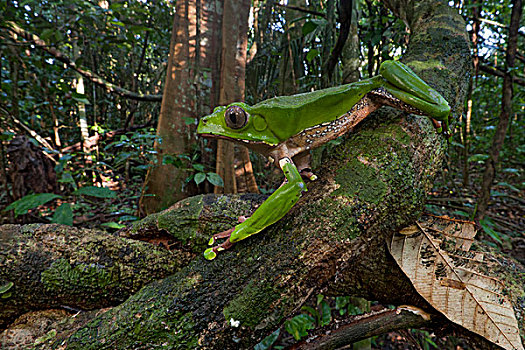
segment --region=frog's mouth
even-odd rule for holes
[[[270,150],[274,149],[276,145],[272,145],[261,141],[257,141],[238,139],[222,135],[218,135],[209,133],[199,133],[199,136],[212,139],[221,139],[234,142],[238,144],[243,145],[264,155],[266,155]]]
[[[216,139],[222,139],[234,142],[245,145],[248,144],[253,144],[268,145],[268,144],[262,141],[249,140],[239,139],[223,135],[219,135],[210,133],[200,133],[198,134],[202,137]]]
[[[210,133],[199,133],[199,136],[206,138],[217,139],[222,139],[230,141],[238,142],[242,142],[240,140],[230,137],[222,135],[218,135]]]

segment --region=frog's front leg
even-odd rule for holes
[[[450,108],[446,100],[435,90],[427,84],[420,78],[407,66],[397,61],[385,61],[380,68],[380,73],[386,80],[384,87],[386,91],[407,104],[416,108],[433,119],[434,126],[439,130],[441,125],[444,129],[443,131],[448,131],[449,122]],[[393,106],[398,108],[400,106]]]
[[[310,163],[311,163],[311,153],[308,151],[303,151],[293,157],[293,160],[296,165],[299,172],[302,178],[306,180],[313,181],[317,180],[317,175],[315,175],[312,171]]]
[[[212,248],[208,248],[204,253],[205,258],[209,260],[214,259],[219,251],[228,249],[235,243],[259,232],[281,219],[293,206],[298,200],[302,193],[307,190],[306,186],[301,177],[296,167],[289,157],[279,158],[279,165],[285,174],[286,180],[284,184],[280,187],[269,197],[261,205],[252,215],[243,222],[237,225],[232,229],[219,234],[224,238],[228,238],[225,242]]]

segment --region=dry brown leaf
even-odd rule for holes
[[[410,280],[418,292],[423,297],[436,309],[445,315],[449,320],[466,328],[484,337],[488,340],[506,349],[513,350],[524,350],[520,338],[518,325],[511,302],[506,296],[501,281],[478,272],[476,266],[483,263],[483,254],[474,252],[468,252],[476,232],[472,224],[455,222],[447,225],[444,229],[432,223],[418,224],[418,231],[412,235],[396,234],[392,239],[389,250],[397,263]]]

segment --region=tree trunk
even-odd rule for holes
[[[522,13],[522,0],[514,0],[507,44],[506,59],[506,70],[503,83],[501,112],[489,154],[490,155],[485,164],[485,170],[483,175],[482,186],[477,204],[477,208],[475,217],[478,221],[483,219],[489,203],[490,197],[490,192],[495,176],[496,168],[498,164],[499,154],[503,146],[507,130],[509,125],[512,108],[513,84],[512,77],[517,47],[518,32],[520,20]]]
[[[359,68],[360,64],[360,53],[358,29],[358,24],[360,16],[359,2],[354,0],[345,0],[340,2],[340,6],[345,8],[338,10],[340,11],[344,11],[344,18],[349,21],[349,32],[348,37],[344,46],[342,55],[343,69],[342,80],[343,84],[354,82],[359,80],[360,76]],[[343,16],[342,12],[339,17]]]
[[[477,77],[479,69],[479,56],[478,43],[479,39],[480,23],[479,19],[482,5],[479,1],[473,0],[471,4],[472,6],[472,16],[473,20],[471,37],[474,69],[474,77],[470,77],[469,86],[467,96],[467,110],[463,118],[463,124],[461,129],[462,135],[463,149],[461,150],[462,166],[462,180],[463,188],[467,189],[469,185],[469,164],[468,160],[469,156],[469,140],[470,128],[472,117],[473,104],[472,95],[476,84],[477,86]]]
[[[159,140],[155,142],[155,149],[158,153],[157,162],[148,172],[139,206],[142,213],[147,214],[153,213],[165,208],[184,197],[192,194],[191,186],[182,186],[189,173],[171,164],[164,164],[164,157],[169,156],[175,156],[189,152],[191,129],[185,122],[184,118],[192,118],[196,117],[195,108],[195,89],[193,83],[195,72],[195,46],[201,44],[195,42],[196,25],[195,20],[196,5],[195,1],[180,1],[176,4],[166,79],[157,130]],[[195,194],[195,187],[192,192]]]
[[[243,0],[244,1],[225,0],[224,7],[222,25],[222,48],[221,61],[220,92],[219,105],[226,105],[233,102],[244,100],[245,80],[245,70],[246,62],[248,18],[250,7],[250,2]],[[215,186],[214,193],[237,193],[237,189],[236,176],[234,166],[235,147],[233,143],[225,140],[217,140],[217,154],[216,173],[220,175],[224,181],[224,187]],[[249,158],[244,160],[250,163]]]
[[[229,251],[221,253],[214,261],[205,261],[201,255],[208,237],[235,224],[237,216],[252,213],[264,198],[260,196],[199,196],[186,199],[164,212],[150,216],[123,234],[127,237],[149,236],[149,240],[165,240],[166,234],[173,236],[166,243],[179,253],[188,252],[193,259],[182,268],[164,279],[147,285],[121,304],[99,315],[92,314],[91,320],[74,332],[51,334],[45,340],[47,348],[88,349],[148,349],[165,346],[169,348],[244,349],[251,348],[298,311],[307,298],[321,292],[326,295],[353,295],[387,304],[409,304],[435,312],[416,292],[387,251],[385,242],[394,232],[414,222],[424,209],[425,197],[444,156],[444,138],[435,132],[428,118],[411,116],[384,108],[364,122],[358,130],[330,153],[316,172],[320,179],[308,185],[308,191],[289,214],[262,233],[238,243]],[[390,8],[409,24],[413,34],[404,61],[447,98],[456,116],[461,112],[467,87],[470,62],[467,36],[462,18],[444,3],[434,2],[385,1]],[[511,273],[520,267],[507,261],[504,266]],[[435,328],[452,326],[450,322],[440,319]],[[86,245],[86,251],[99,249],[98,245]],[[0,286],[8,282],[10,277],[1,277]],[[94,265],[103,271],[111,264]],[[514,287],[523,294],[523,284]],[[24,228],[17,233],[22,236],[28,231]],[[523,317],[519,323],[523,332]],[[145,251],[148,256],[157,254]]]
[[[302,41],[304,40],[301,29],[305,21],[299,18],[304,15],[302,13],[292,9],[286,8],[284,15],[286,25],[285,32],[283,36],[283,41],[281,54],[281,58],[279,62],[279,95],[291,95],[298,92],[298,87],[297,83],[301,73],[297,68],[297,67],[301,68],[301,64],[296,64],[300,61],[302,61],[302,57],[294,55],[294,47],[303,47],[303,44],[297,44],[298,41]],[[292,8],[296,7],[303,8],[305,7],[305,0],[292,0],[287,3]]]

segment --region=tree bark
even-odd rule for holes
[[[149,240],[170,234],[173,241],[166,243],[178,252],[190,252],[190,261],[173,267],[174,271],[183,265],[181,269],[162,280],[147,285],[121,304],[93,318],[70,336],[49,338],[46,348],[89,349],[148,349],[165,346],[169,348],[245,349],[251,348],[299,310],[306,299],[321,292],[326,295],[355,295],[386,304],[411,304],[433,314],[433,309],[416,292],[387,251],[385,240],[399,229],[412,223],[423,211],[426,193],[431,187],[444,155],[444,138],[435,132],[428,118],[411,116],[384,107],[380,112],[368,118],[354,134],[330,152],[317,172],[319,180],[308,185],[309,190],[287,216],[260,234],[238,243],[229,251],[221,253],[214,261],[205,261],[201,255],[208,237],[235,224],[237,216],[252,213],[265,197],[253,195],[232,196],[214,195],[192,197],[182,201],[164,212],[150,216],[122,234],[128,237],[149,236]],[[468,40],[461,17],[442,2],[426,2],[386,1],[388,5],[410,25],[412,36],[404,61],[447,98],[456,116],[461,112],[467,87],[470,64]],[[520,266],[504,263],[509,274]]]
[[[196,23],[196,1],[181,1],[176,3],[176,8],[173,25],[166,79],[157,129],[157,135],[160,139],[155,142],[155,149],[157,153],[157,163],[148,171],[139,205],[141,213],[150,214],[166,208],[178,200],[196,193],[195,188],[188,185],[184,187],[182,185],[189,174],[181,168],[164,163],[164,157],[185,154],[189,154],[189,146],[191,142],[191,127],[185,122],[184,118],[196,118],[195,107],[195,87],[193,83],[195,76],[195,49],[200,43],[195,41]]]
[[[225,0],[222,24],[222,45],[219,105],[226,105],[233,102],[244,100],[245,90],[245,72],[247,52],[247,46],[248,18],[250,10],[250,1],[243,1]],[[258,191],[253,174],[242,170],[246,167],[238,167],[238,179],[235,169],[235,147],[239,148],[240,162],[251,169],[251,164],[248,151],[244,146],[235,146],[232,142],[225,140],[217,140],[217,154],[216,173],[220,175],[224,181],[224,186],[215,186],[214,193],[239,193],[237,180],[241,180],[243,189],[250,189]]]
[[[14,283],[10,298],[2,299],[0,311],[0,328],[4,326],[22,313],[34,310],[64,307],[75,310],[87,310],[114,305],[123,301],[149,282],[166,276],[186,264],[193,255],[183,250],[173,253],[145,242],[112,236],[102,232],[59,225],[48,225],[32,224],[23,226],[15,225],[0,226],[0,286],[10,282]]]

